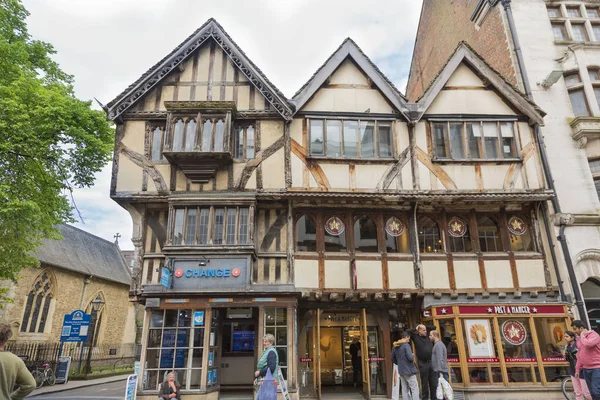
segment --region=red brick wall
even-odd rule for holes
[[[440,71],[461,41],[465,41],[489,64],[512,84],[516,84],[516,75],[511,58],[511,52],[507,40],[509,32],[505,31],[501,13],[505,13],[500,4],[496,5],[488,14],[477,31],[475,22],[469,20],[480,0],[423,0],[423,5],[411,67],[411,71],[407,87],[407,96],[410,101],[415,101],[420,97]]]

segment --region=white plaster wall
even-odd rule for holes
[[[295,286],[299,288],[318,288],[319,284],[318,279],[318,260],[300,260],[296,259],[294,262],[294,278]]]
[[[383,287],[382,264],[380,260],[375,261],[357,260],[356,262],[357,278],[357,283],[358,289],[382,289]]]
[[[488,114],[493,111],[494,114],[501,115],[515,115],[514,111],[497,95],[493,91],[483,90],[452,90],[448,91],[442,90],[430,106],[426,111],[427,114],[458,114],[462,113],[477,114]]]
[[[570,52],[568,59],[562,66],[553,61],[564,55],[568,50],[566,45],[555,45],[551,26],[543,0],[521,0],[512,2],[511,5],[527,70],[527,74],[535,102],[547,113],[544,119],[545,125],[542,130],[557,194],[563,213],[581,213],[597,214],[600,210],[600,206],[589,168],[585,149],[579,149],[571,137],[571,128],[568,124],[568,119],[574,117],[564,80],[561,79],[546,91],[536,84],[541,81],[553,70],[560,69],[567,70],[579,68],[585,70],[588,65],[600,65],[600,50],[591,46]],[[592,248],[600,249],[600,230],[596,227],[569,227],[565,230],[572,257],[584,250]],[[591,97],[589,107],[594,115],[599,116],[600,110]],[[559,255],[563,280],[568,278],[564,265],[564,260]],[[587,73],[581,73],[581,77],[584,82],[590,82]]]
[[[438,288],[445,289],[450,289],[447,261],[443,260],[435,260],[427,261],[423,260],[422,263],[422,267],[423,285],[424,289],[434,289]]]
[[[456,285],[457,289],[474,288],[481,288],[481,282],[479,270],[479,265],[477,260],[461,260],[463,261],[454,260],[454,272]]]
[[[350,289],[350,268],[348,260],[325,260],[325,288],[334,288],[336,289],[341,288]]]
[[[329,164],[322,162],[319,164],[327,177],[329,181],[331,188],[338,189],[348,189],[350,186],[350,179],[349,168],[348,164]]]
[[[391,163],[390,164],[378,165],[356,165],[355,168],[356,178],[356,182],[357,188],[362,189],[375,189],[378,183],[384,175],[386,171],[389,167]],[[330,180],[330,184],[334,185],[333,184],[329,175],[327,175]]]
[[[119,162],[117,180],[117,184],[116,191],[141,191],[142,175],[142,169],[131,161],[122,153],[119,158]]]
[[[454,182],[459,190],[474,190],[478,189],[476,180],[475,167],[472,165],[463,165],[447,164],[442,167]]]
[[[303,187],[303,163],[296,155],[292,153],[291,156],[292,179],[292,187]]]
[[[460,64],[447,82],[445,86],[448,87],[459,87],[463,86],[480,87],[485,87],[481,79],[468,67],[464,64]]]
[[[144,154],[145,129],[146,121],[127,121],[126,126],[125,133],[123,138],[121,142],[130,149],[142,155]]]
[[[512,278],[511,269],[509,260],[486,260],[484,263],[485,267],[486,277],[488,288],[508,288],[513,287],[513,283]]]
[[[412,261],[388,261],[388,269],[389,289],[415,289],[416,287],[414,280],[414,269]]]
[[[490,164],[483,164],[481,167],[483,185],[484,189],[502,189],[504,185],[504,181],[509,168],[509,164],[502,164],[498,165]]]
[[[517,273],[519,280],[519,285],[524,288],[529,287],[545,287],[544,268],[543,260],[517,260],[516,263],[517,269]]]
[[[266,189],[280,189],[285,188],[285,161],[284,159],[285,151],[283,147],[262,162],[263,187]]]

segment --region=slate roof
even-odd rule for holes
[[[114,119],[130,107],[146,93],[154,87],[172,71],[174,67],[180,64],[188,58],[196,49],[198,49],[205,39],[202,39],[202,43],[195,43],[193,42],[207,33],[213,37],[216,33],[224,36],[229,43],[222,43],[218,40],[215,41],[223,48],[224,45],[229,48],[230,43],[235,55],[235,61],[239,61],[246,67],[256,72],[260,81],[272,92],[289,112],[293,112],[293,106],[284,95],[249,58],[233,40],[222,27],[214,18],[210,18],[172,51],[148,70],[139,78],[105,106],[110,119]],[[117,108],[120,103],[127,103],[124,109]],[[250,79],[255,85],[257,83]],[[241,72],[245,72],[243,67]]]
[[[128,285],[131,281],[131,275],[119,248],[116,244],[69,225],[64,224],[57,227],[63,236],[63,240],[46,240],[37,250],[37,258],[41,263],[50,265],[86,275]]]

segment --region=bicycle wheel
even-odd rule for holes
[[[46,368],[44,372],[45,381],[51,386],[53,386],[56,382],[56,377],[52,368]]]
[[[31,372],[34,379],[36,383],[36,388],[41,388],[44,382],[44,376],[39,370],[35,370]]]
[[[576,398],[571,377],[570,376],[563,379],[561,387],[563,394],[567,400],[575,400]]]

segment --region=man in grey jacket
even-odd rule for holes
[[[447,357],[447,351],[446,347],[440,339],[440,334],[436,331],[430,331],[430,340],[434,343],[432,353],[432,368],[434,372],[435,378],[435,385],[437,388],[439,378],[443,377],[447,382],[449,378],[448,374]]]
[[[408,331],[404,331],[401,336],[401,339],[393,343],[394,347],[392,351],[391,358],[392,362],[397,365],[402,389],[402,399],[407,400],[419,400],[419,390],[416,376],[417,370],[414,362],[415,358],[410,343],[410,334]]]

